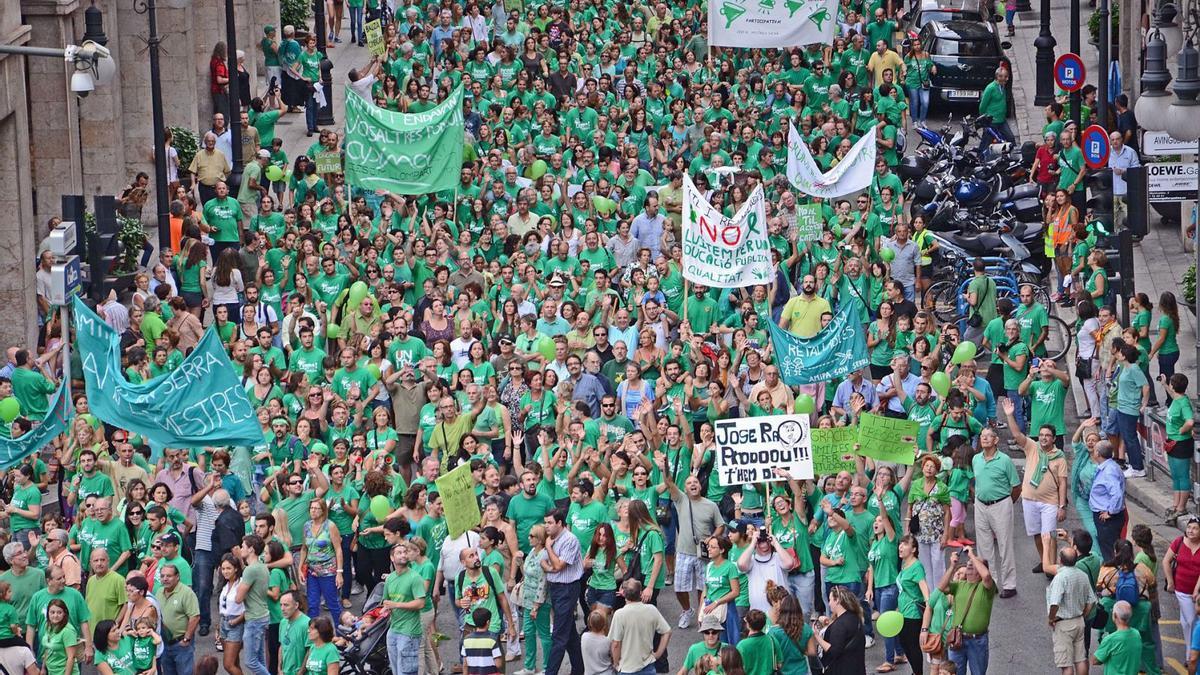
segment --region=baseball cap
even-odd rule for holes
[[[268,24],[263,27],[264,35],[268,35],[276,31],[276,27],[272,24]]]
[[[723,624],[714,614],[710,613],[705,615],[701,618],[699,631],[702,633],[709,631],[724,631],[724,626]]]
[[[160,542],[164,544],[172,543],[178,546],[181,542],[180,537],[174,532],[169,532],[160,537]]]
[[[510,333],[500,333],[497,337],[497,342],[501,344],[505,342],[511,343],[515,343],[515,337]]]
[[[271,155],[270,151],[264,149],[260,149],[257,154],[258,157],[264,159],[270,159]]]
[[[728,522],[729,530],[741,534],[745,534],[748,530],[750,523],[745,520],[733,520]]]

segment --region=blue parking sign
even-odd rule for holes
[[[1076,92],[1084,86],[1086,79],[1086,72],[1084,64],[1080,56],[1069,52],[1058,57],[1054,66],[1054,73],[1055,81],[1058,87],[1068,92]]]
[[[1099,125],[1092,125],[1083,131],[1081,139],[1081,148],[1085,163],[1090,169],[1099,169],[1107,166],[1110,150],[1108,131]]]

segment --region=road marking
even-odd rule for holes
[[[1186,644],[1184,640],[1180,638],[1170,637],[1165,635],[1160,637],[1165,642],[1182,645]]]
[[[1179,620],[1160,619],[1159,622],[1160,624],[1177,625],[1179,624]]]
[[[1176,659],[1172,657],[1168,657],[1166,660],[1167,664],[1179,675],[1187,675],[1187,671],[1183,664],[1182,664]]]

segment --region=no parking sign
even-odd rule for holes
[[[1085,163],[1088,167],[1095,170],[1107,166],[1110,150],[1108,132],[1102,127],[1098,125],[1090,125],[1083,133],[1081,140],[1081,148]]]
[[[1068,52],[1058,57],[1054,66],[1054,75],[1057,86],[1068,92],[1075,92],[1083,87],[1086,79],[1086,72],[1084,64],[1080,56],[1074,53]]]

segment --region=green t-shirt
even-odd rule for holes
[[[806,648],[813,635],[811,625],[804,621],[801,638],[797,644],[782,628],[776,625],[769,626],[767,633],[775,643],[778,649],[782,664],[778,672],[790,675],[804,675],[809,672],[808,658],[806,654]]]
[[[13,595],[12,601],[18,612],[19,617],[27,617],[31,600],[38,591],[46,587],[45,574],[43,570],[30,565],[23,574],[18,576],[10,569],[0,575],[0,581],[6,582],[12,587]],[[24,625],[24,619],[18,622]]]
[[[732,591],[732,585],[731,580],[739,576],[739,571],[735,564],[728,559],[721,564],[710,562],[706,565],[704,588],[706,601],[711,604],[721,599]]]
[[[310,618],[302,612],[298,612],[295,619],[291,620],[283,618],[279,625],[279,639],[282,653],[281,666],[281,673],[298,673],[308,648],[308,629]]]
[[[585,506],[581,506],[576,502],[572,502],[568,511],[567,523],[571,531],[579,540],[581,549],[584,554],[590,549],[595,530],[598,525],[608,521],[608,509],[603,503],[592,500]]]
[[[235,243],[239,241],[239,233],[238,224],[243,215],[239,202],[230,195],[223,198],[214,198],[205,203],[202,212],[204,222],[217,229],[211,235],[215,242],[226,243]]]
[[[425,581],[418,572],[410,567],[403,572],[392,571],[385,580],[385,600],[393,602],[408,602],[426,596]],[[418,637],[422,636],[421,610],[409,610],[391,609],[389,617],[389,631],[412,637]]]
[[[832,560],[842,559],[843,564],[831,566],[827,568],[826,580],[830,583],[837,583],[841,584],[861,582],[862,574],[857,565],[853,539],[844,531],[835,531],[830,528],[821,547],[821,554],[826,558]]]
[[[1172,400],[1168,408],[1166,419],[1166,429],[1168,439],[1178,441],[1186,440],[1192,437],[1192,433],[1179,433],[1182,426],[1189,420],[1194,419],[1194,411],[1191,401],[1185,396],[1181,396]]]
[[[992,606],[997,593],[995,588],[988,589],[982,582],[952,581],[949,586],[954,599],[953,605],[956,609],[952,622],[952,626],[961,626],[963,632],[974,634],[982,633],[988,630],[992,613]],[[970,602],[970,608],[966,606],[971,597],[972,591],[978,584],[978,588]],[[963,608],[968,611],[964,617],[956,608]]]
[[[275,589],[279,590],[281,596],[284,591],[291,589],[293,585],[285,570],[278,568],[269,568],[269,577],[268,590]],[[279,600],[274,600],[268,595],[267,600],[269,619],[269,624],[278,624],[282,619],[282,612]]]
[[[14,636],[11,625],[23,625],[23,617],[19,620],[17,610],[11,603],[5,602],[0,602],[0,639],[5,638],[10,638]]]
[[[1120,372],[1117,378],[1117,394],[1116,407],[1119,412],[1130,415],[1136,415],[1140,414],[1142,399],[1142,388],[1149,384],[1144,373],[1135,365],[1131,364],[1120,367]]]
[[[16,508],[25,510],[34,505],[40,506],[42,498],[41,493],[37,486],[32,483],[25,487],[16,487],[9,503]],[[10,518],[10,529],[15,532],[28,529],[35,529],[40,526],[36,520],[13,514]]]
[[[25,368],[15,368],[10,377],[14,396],[20,404],[21,411],[29,418],[33,420],[43,420],[49,407],[47,397],[55,393],[57,389],[53,382],[40,372]]]
[[[1116,631],[1103,637],[1095,653],[1095,659],[1105,666],[1104,672],[1116,675],[1135,675],[1142,670],[1142,640],[1140,632],[1131,627],[1123,630]]]
[[[1011,459],[1003,452],[997,451],[989,461],[983,452],[979,452],[972,457],[972,469],[976,483],[976,498],[981,501],[991,502],[1011,494],[1011,489],[1020,484],[1020,478]]]
[[[521,551],[527,554],[530,549],[528,538],[529,532],[534,525],[542,523],[546,515],[555,508],[555,503],[551,498],[539,492],[530,498],[523,492],[509,500],[506,514],[509,519],[514,521],[517,533],[517,542]]]
[[[694,672],[695,667],[703,656],[719,656],[720,650],[725,647],[730,646],[725,643],[719,642],[715,648],[709,648],[702,639],[702,641],[692,644],[687,651],[683,664],[684,671],[689,673]]]
[[[1020,384],[1028,372],[1031,359],[1026,358],[1023,368],[1019,370],[1013,368],[1006,362],[1003,366],[1003,379],[1004,387],[1009,390],[1017,390]],[[1007,356],[1009,360],[1015,360],[1020,356],[1029,356],[1029,349],[1025,343],[1018,341],[1009,348]]]
[[[327,643],[318,647],[314,646],[310,648],[307,658],[304,663],[304,671],[305,675],[328,675],[328,666],[332,664],[336,664],[340,662],[340,655],[336,646],[332,643]]]
[[[67,648],[79,644],[80,640],[77,629],[68,624],[58,631],[40,631],[40,655],[47,673],[58,675],[65,673],[67,662]],[[79,661],[78,656],[73,669],[69,675],[79,675]]]
[[[1160,332],[1166,331],[1166,335],[1162,346],[1157,353],[1161,354],[1174,354],[1179,352],[1177,340],[1177,327],[1172,319],[1166,315],[1162,315],[1157,322],[1157,327]]]
[[[244,600],[246,621],[270,617],[267,605],[267,591],[270,584],[269,571],[266,565],[260,562],[255,562],[246,568],[243,573],[241,583],[249,587]]]
[[[588,581],[589,586],[598,590],[615,590],[617,587],[613,562],[607,560],[607,555],[601,547],[597,552],[593,560],[592,573]],[[587,549],[583,549],[586,555]]]
[[[1061,150],[1058,157],[1058,162],[1060,169],[1060,177],[1056,187],[1060,189],[1067,189],[1074,183],[1080,172],[1084,170],[1084,160],[1082,152],[1078,146],[1073,146]],[[1085,182],[1081,180],[1076,186],[1075,190],[1079,191],[1085,189]]]
[[[872,541],[868,554],[868,560],[873,575],[872,584],[874,588],[882,588],[896,583],[899,563],[898,554],[898,541],[894,535],[890,540],[885,535]]]
[[[106,663],[115,675],[136,675],[137,672],[134,665],[134,657],[133,640],[131,636],[126,635],[121,637],[116,647],[105,652],[97,650],[94,657],[95,664]]]
[[[477,607],[486,607],[491,613],[488,630],[494,633],[498,633],[501,626],[501,618],[498,608],[497,592],[502,591],[499,587],[494,591],[487,579],[487,575],[481,570],[479,577],[472,581],[467,575],[459,575],[462,580],[461,586],[456,582],[455,590],[459,598],[467,598],[471,601],[469,607],[465,610],[466,614],[465,618],[466,626],[475,627],[471,614]],[[498,585],[502,584],[504,580],[496,578],[492,572],[492,581]]]
[[[906,619],[920,619],[922,615],[922,609],[920,605],[924,604],[924,597],[921,593],[920,584],[926,577],[924,568],[920,560],[914,560],[912,563],[900,570],[896,580],[898,587],[898,609]]]
[[[111,570],[102,576],[93,575],[88,578],[86,586],[86,599],[93,624],[105,620],[115,620],[126,602],[125,579],[118,573]]]
[[[655,529],[650,529],[638,535],[641,541],[640,556],[641,569],[644,579],[648,582],[654,567],[654,560],[655,554],[665,554],[665,545],[662,533]],[[665,586],[667,569],[664,561],[660,568],[652,588],[660,589]]]
[[[348,482],[344,482],[341,490],[335,492],[331,484],[324,498],[329,505],[329,518],[336,526],[341,536],[347,536],[353,532],[353,524],[354,518],[346,511],[345,506],[356,504],[361,496],[358,490]]]
[[[765,634],[757,634],[744,637],[737,643],[736,648],[741,655],[745,668],[746,675],[774,675],[781,660],[779,648],[775,641]]]

